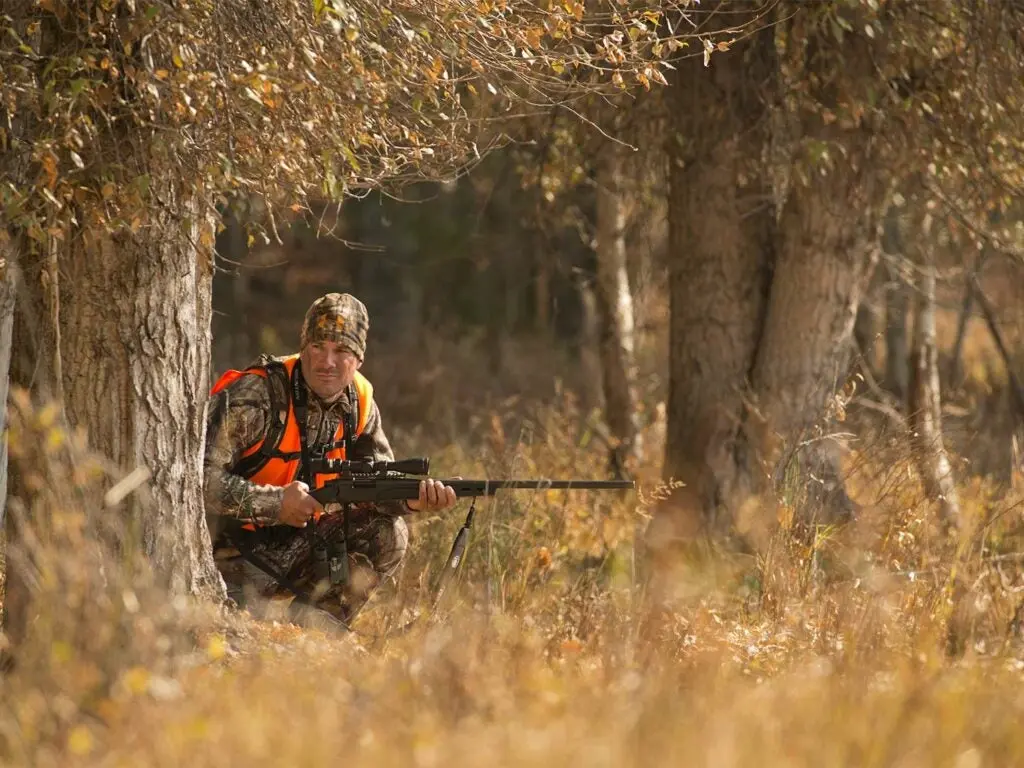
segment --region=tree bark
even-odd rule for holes
[[[973,313],[974,295],[974,277],[980,274],[987,254],[983,250],[966,276],[964,283],[964,290],[961,308],[958,318],[957,328],[949,362],[948,383],[950,388],[955,390],[962,383],[963,377],[962,359],[963,349],[968,323]]]
[[[772,283],[770,301],[753,375],[754,394],[759,407],[757,420],[749,420],[756,455],[769,466],[782,468],[803,439],[822,437],[813,433],[828,409],[829,399],[845,375],[857,307],[878,253],[872,241],[872,192],[863,167],[836,167],[826,174],[809,174],[806,183],[793,185],[781,216],[778,258]],[[841,490],[841,481],[835,476],[823,480],[827,490]],[[840,496],[844,507],[848,500]]]
[[[935,319],[935,270],[929,259],[923,263],[916,305],[914,335],[914,353],[909,408],[911,432],[915,445],[915,454],[922,483],[928,496],[938,504],[940,522],[946,531],[959,529],[961,524],[959,503],[951,464],[945,449],[942,432],[940,384]]]
[[[869,51],[861,38],[848,43],[842,52],[845,70],[822,39],[795,48],[801,80],[812,82],[817,109],[768,110],[779,71],[773,34],[760,32],[723,55],[713,55],[708,70],[698,61],[679,71],[683,85],[672,90],[676,132],[671,149],[670,246],[670,379],[665,475],[687,483],[684,493],[673,496],[674,506],[700,510],[683,516],[692,523],[670,527],[659,521],[655,534],[686,538],[702,532],[718,533],[737,521],[742,537],[752,544],[751,531],[737,516],[752,498],[771,490],[800,449],[801,480],[817,476],[829,501],[825,517],[833,518],[853,511],[839,472],[837,443],[825,440],[819,428],[829,416],[830,399],[846,370],[857,307],[877,255],[877,224],[882,188],[873,178],[871,126],[849,119],[827,120],[820,108],[834,108],[873,76]],[[755,514],[751,521],[759,530],[770,528],[773,517]],[[784,147],[785,159],[777,159],[770,150]],[[760,84],[750,73],[767,73]]]
[[[55,279],[48,276],[49,259],[33,262],[25,277],[25,306],[19,314],[16,341],[16,382],[32,390],[37,403],[55,396],[62,401],[69,426],[85,430],[90,446],[125,474],[140,468],[149,474],[145,509],[136,495],[121,504],[122,514],[139,522],[145,554],[173,592],[220,600],[226,593],[214,563],[202,502],[202,462],[205,434],[205,406],[210,377],[213,217],[201,212],[198,201],[168,182],[159,192],[149,226],[136,232],[112,235],[101,229],[83,228],[59,258],[65,278],[60,284],[59,307],[43,299]]]
[[[771,72],[774,67],[772,34],[759,34],[712,58],[711,66],[705,69],[698,58],[683,61],[669,93],[674,124],[669,139],[669,236],[670,355],[664,476],[683,483],[651,525],[651,539],[689,539],[700,534],[721,532],[731,524],[730,507],[747,489],[740,433],[750,373],[760,337],[773,259],[774,214],[770,187],[762,171],[762,152],[767,136],[767,110],[759,80],[750,73]]]
[[[906,402],[909,393],[910,368],[909,370],[910,350],[907,329],[907,320],[910,307],[910,293],[905,281],[896,269],[888,266],[889,284],[886,293],[886,368],[883,385],[901,402]],[[890,257],[900,257],[904,254],[898,214],[894,209],[890,209],[885,218],[883,228],[883,249]]]
[[[9,391],[11,358],[13,341],[13,325],[16,301],[16,281],[17,267],[11,242],[6,233],[0,232],[0,410],[0,478],[0,528],[4,519],[8,480],[8,455],[6,410]]]
[[[604,150],[598,163],[596,213],[597,220],[596,273],[595,289],[598,320],[605,415],[611,434],[610,463],[618,476],[625,476],[627,464],[639,455],[639,426],[637,422],[633,300],[627,272],[627,254],[625,238],[626,212],[622,186],[621,148],[612,144]]]
[[[205,436],[205,407],[210,374],[213,218],[201,212],[198,202],[168,184],[162,199],[174,209],[155,212],[152,230],[114,238],[103,234],[85,233],[83,251],[70,253],[62,333],[67,414],[71,424],[87,428],[90,444],[128,472],[140,466],[149,471],[151,504],[141,518],[144,548],[159,573],[164,574],[175,592],[212,598],[223,594],[223,584],[214,565],[202,501],[202,459]]]

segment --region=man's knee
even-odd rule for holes
[[[401,516],[383,520],[382,529],[378,536],[378,551],[372,555],[375,570],[384,575],[388,575],[398,567],[404,557],[409,545],[409,531],[405,520]]]

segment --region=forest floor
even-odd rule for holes
[[[466,510],[415,522],[412,549],[396,583],[380,590],[346,636],[207,611],[165,598],[156,583],[106,554],[106,580],[99,586],[77,533],[90,517],[67,506],[53,510],[55,543],[66,540],[47,583],[53,599],[27,653],[4,682],[0,742],[6,765],[318,765],[341,759],[363,765],[443,766],[452,764],[715,765],[985,766],[1024,762],[1024,646],[1014,620],[1024,585],[1018,557],[1022,493],[982,478],[965,478],[959,487],[970,527],[958,545],[939,538],[911,467],[895,442],[878,440],[868,452],[848,451],[849,488],[866,512],[856,526],[801,536],[791,522],[801,499],[799,479],[759,515],[779,523],[755,556],[676,553],[673,568],[649,575],[638,537],[650,512],[656,481],[653,466],[640,471],[643,494],[564,492],[511,495],[481,503],[464,568],[435,613],[430,611],[433,581]],[[394,434],[407,456],[430,450],[436,472],[472,473],[511,467],[520,475],[603,477],[604,452],[567,396],[512,433],[499,413],[460,443],[438,447],[420,433]],[[397,629],[419,612],[420,620],[405,631]]]

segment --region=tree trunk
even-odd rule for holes
[[[2,527],[6,505],[8,469],[7,422],[6,410],[9,390],[11,358],[13,339],[13,325],[16,300],[16,281],[17,267],[11,242],[4,232],[0,232],[0,410],[0,475],[0,527]]]
[[[68,373],[65,384],[69,422],[87,427],[90,443],[128,472],[142,466],[150,473],[151,507],[142,518],[144,547],[157,570],[168,578],[174,592],[210,597],[222,594],[223,585],[213,562],[202,502],[202,459],[205,436],[205,405],[209,380],[213,218],[199,214],[199,207],[187,198],[175,200],[178,210],[154,213],[154,230],[114,240],[106,236],[87,238],[82,252],[71,254],[69,269],[71,289],[65,303],[62,352]],[[164,199],[175,199],[172,188]]]
[[[627,256],[625,238],[626,214],[621,183],[621,150],[613,144],[603,152],[598,166],[596,212],[597,221],[596,272],[595,290],[599,330],[601,364],[606,420],[611,433],[610,462],[618,476],[626,476],[626,464],[639,456],[639,429],[636,404],[636,374],[634,360],[634,323],[632,295],[627,272]]]
[[[33,395],[35,403],[60,402],[54,374],[58,336],[51,320],[54,316],[51,304],[57,289],[53,276],[55,251],[42,256],[29,257],[20,239],[12,238],[8,243],[11,286],[15,292],[11,330],[11,343],[5,405],[5,425],[10,413],[10,393],[14,386],[24,387]],[[21,503],[22,498],[27,499],[32,491],[21,482],[23,473],[13,472],[7,476],[4,529],[6,539],[5,586],[3,609],[3,633],[15,649],[24,637],[32,614],[32,596],[36,573],[27,548],[21,546],[25,504]]]
[[[935,270],[929,259],[923,263],[915,316],[911,395],[909,405],[911,432],[915,445],[915,454],[922,483],[928,496],[938,503],[940,522],[946,531],[960,528],[960,510],[952,467],[945,449],[942,434],[940,385],[936,339],[935,308]]]
[[[835,447],[823,444],[820,432],[830,401],[846,372],[857,307],[878,253],[871,240],[871,190],[862,175],[864,168],[836,167],[826,175],[810,174],[806,183],[793,185],[781,217],[778,258],[772,283],[769,307],[754,369],[753,383],[759,418],[748,421],[756,457],[766,466],[784,469],[799,443],[810,438],[815,449],[808,454],[816,468],[824,492],[839,504],[823,510],[828,520],[851,512],[834,457],[826,456]],[[824,500],[817,492],[811,496]]]
[[[582,401],[585,410],[601,409],[605,408],[605,389],[599,384],[602,380],[602,368],[599,312],[597,307],[598,301],[592,279],[584,274],[578,274],[575,278],[580,297],[581,315],[579,335],[579,360],[583,378]]]
[[[216,247],[218,255],[225,263],[213,278],[213,304],[219,307],[218,315],[221,319],[213,318],[213,325],[215,329],[212,359],[215,368],[244,367],[254,359],[259,343],[259,326],[260,318],[251,313],[252,305],[252,285],[253,265],[248,263],[249,250],[245,228],[238,211],[231,209],[225,212],[224,228],[217,238]]]
[[[959,314],[955,337],[949,361],[948,384],[953,391],[961,385],[963,378],[962,357],[965,338],[968,324],[973,313],[974,295],[974,276],[980,275],[986,255],[984,250],[978,256],[973,267],[969,271],[964,281],[964,289],[961,310]]]
[[[652,547],[657,539],[689,539],[698,534],[720,532],[729,527],[734,499],[745,492],[746,481],[739,437],[749,376],[759,341],[773,257],[774,212],[771,205],[771,190],[761,169],[767,111],[759,81],[751,73],[771,72],[774,66],[772,34],[759,34],[714,57],[708,69],[696,57],[683,61],[669,94],[674,125],[669,140],[669,235],[670,355],[664,476],[683,483],[651,525]]]
[[[215,599],[225,596],[223,583],[215,567],[202,502],[202,459],[205,435],[205,406],[209,384],[213,219],[188,197],[178,198],[173,185],[167,184],[159,198],[165,207],[152,213],[152,225],[133,234],[112,235],[91,229],[81,230],[60,258],[65,277],[60,286],[60,306],[32,312],[43,303],[38,286],[52,281],[26,274],[26,310],[17,343],[19,384],[33,387],[38,399],[62,390],[67,423],[86,431],[89,445],[126,473],[140,468],[148,473],[148,504],[139,518],[145,553],[174,592]],[[126,516],[142,510],[130,496]],[[52,349],[45,341],[55,339],[59,341]]]
[[[910,368],[909,370],[910,349],[907,330],[907,319],[910,306],[910,292],[904,279],[896,269],[888,266],[889,284],[886,293],[886,370],[883,384],[901,403],[906,402],[909,392]],[[899,257],[903,255],[903,247],[898,214],[891,208],[885,218],[883,229],[883,250],[892,257]]]
[[[857,361],[876,381],[878,378],[878,341],[884,327],[884,310],[886,291],[886,273],[884,267],[880,267],[876,260],[870,271],[869,277],[857,310],[853,333],[855,343],[854,354],[861,355]]]
[[[8,422],[7,411],[13,338],[13,324],[16,305],[17,271],[12,243],[6,232],[0,231],[0,408],[0,488],[0,530],[7,530],[8,452]],[[9,562],[5,556],[3,576],[0,580],[4,586],[4,593],[13,592],[16,614],[19,600],[20,585],[16,584],[13,590],[8,590],[8,578]],[[6,624],[6,617],[11,611],[7,597],[0,597],[0,602],[4,607],[4,629]],[[19,619],[16,623],[23,625],[23,620]]]
[[[803,443],[811,438],[812,450],[800,451],[801,479],[820,477],[822,489],[815,497],[835,496],[827,505],[827,518],[853,511],[840,477],[837,444],[820,434],[834,391],[846,369],[857,306],[877,255],[876,236],[880,185],[874,183],[869,126],[828,120],[812,110],[774,113],[765,106],[777,81],[776,38],[761,32],[723,55],[713,54],[708,70],[697,60],[679,72],[684,85],[673,90],[677,136],[673,136],[670,209],[670,380],[665,475],[687,483],[685,493],[674,496],[675,505],[703,511],[703,525],[675,525],[660,522],[652,535],[691,536],[702,528],[713,533],[736,521],[746,524],[736,518],[751,498],[771,489]],[[832,106],[873,77],[869,52],[859,38],[842,51],[851,72],[836,66],[832,50],[816,39],[803,50],[801,80],[813,82],[817,103]],[[755,513],[749,521],[759,529],[769,530],[773,517]],[[776,160],[768,150],[784,147],[785,160]],[[761,84],[750,73],[765,73]]]

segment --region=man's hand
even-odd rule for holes
[[[420,481],[418,499],[405,501],[407,505],[413,512],[438,511],[454,506],[457,501],[455,491],[451,486],[445,485],[440,480],[429,479]]]
[[[306,527],[307,521],[317,513],[323,513],[323,507],[309,493],[309,488],[306,483],[299,481],[294,481],[285,486],[279,516],[280,522],[299,528]]]

